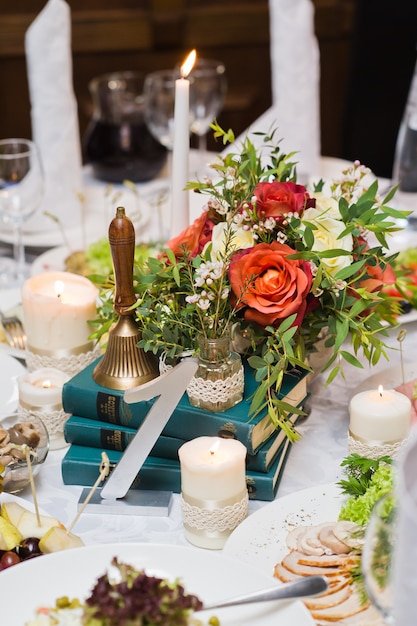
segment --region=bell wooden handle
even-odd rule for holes
[[[135,245],[135,232],[133,224],[130,219],[126,216],[124,207],[117,207],[115,217],[111,222],[109,228],[109,240],[114,269],[115,281],[115,290],[114,309],[120,315],[130,315],[133,313],[127,309],[137,302],[133,284],[133,272]]]

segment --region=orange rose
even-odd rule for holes
[[[248,251],[241,252],[233,259],[229,271],[229,276],[232,290],[235,296],[240,300],[239,309],[244,307],[244,317],[249,322],[254,322],[261,326],[278,324],[282,320],[295,313],[297,317],[295,322],[298,326],[302,321],[306,311],[307,299],[312,282],[311,266],[305,261],[288,259],[287,256],[293,254],[294,250],[287,245],[274,242],[270,244],[259,244]]]
[[[315,200],[310,197],[304,186],[291,182],[279,182],[275,181],[270,183],[266,182],[260,183],[255,187],[254,194],[257,200],[256,205],[257,214],[267,217],[280,218],[285,214],[291,212],[296,212],[301,215],[305,208],[315,206]]]
[[[191,256],[194,257],[202,251],[206,243],[210,240],[213,227],[213,222],[209,217],[209,213],[204,211],[194,222],[177,236],[169,240],[166,244],[167,247],[171,248],[176,256],[180,256],[184,253],[184,249],[187,249]]]

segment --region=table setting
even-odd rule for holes
[[[294,134],[289,129],[283,151],[280,118],[285,128],[300,102],[279,100],[286,77],[274,80],[274,104],[239,137],[220,126],[213,111],[210,129],[219,143],[219,153],[206,153],[202,169],[203,139],[198,150],[189,149],[193,123],[201,138],[208,129],[193,116],[193,63],[198,63],[198,50],[193,50],[171,71],[170,138],[152,137],[160,159],[150,174],[134,174],[135,157],[127,157],[122,175],[109,170],[101,142],[92,135],[106,123],[130,124],[144,104],[146,77],[140,77],[140,98],[136,98],[136,74],[120,72],[98,77],[90,86],[96,107],[88,135],[90,160],[82,166],[71,83],[70,14],[65,0],[49,0],[28,30],[26,42],[34,140],[43,164],[43,197],[19,229],[28,264],[9,281],[0,277],[0,312],[23,322],[25,346],[15,346],[0,324],[0,534],[0,576],[6,596],[1,608],[7,622],[27,626],[78,623],[89,611],[110,626],[100,598],[86,599],[97,579],[109,571],[108,587],[123,585],[118,609],[126,610],[131,584],[158,585],[158,594],[180,594],[180,624],[282,624],[287,626],[337,623],[405,626],[414,614],[410,582],[416,574],[406,546],[415,528],[416,368],[413,357],[417,344],[413,219],[386,181],[359,163],[321,156],[313,108]],[[389,524],[394,508],[402,530],[394,549],[382,544],[383,554],[393,560],[385,570],[384,591],[394,590],[387,603],[372,585],[382,535],[372,536],[380,497],[383,524]],[[303,0],[286,6],[291,12],[297,4],[305,43],[297,60],[305,70],[304,52],[318,64],[310,5]],[[7,260],[13,255],[14,235],[2,212],[0,255]],[[268,596],[245,604],[252,592],[280,592],[292,594],[284,600]],[[314,73],[304,88],[316,99],[318,75]],[[13,589],[25,588],[25,603],[16,603]],[[49,70],[38,65],[42,55],[53,55]],[[48,92],[52,75],[59,84],[55,95]],[[128,116],[119,121],[111,102]],[[69,603],[56,608],[55,601],[65,595]],[[79,253],[84,266],[69,265]],[[302,580],[313,587],[297,592]],[[66,37],[56,37],[58,23]]]

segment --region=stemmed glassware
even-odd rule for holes
[[[28,274],[28,267],[25,262],[25,256],[23,240],[23,224],[40,206],[44,191],[44,177],[40,158],[37,147],[31,140],[18,138],[0,139],[0,218],[4,224],[11,227],[14,232],[14,259],[0,259],[0,284],[5,287],[10,287],[22,284]]]
[[[367,595],[374,606],[384,619],[386,624],[393,624],[393,602],[392,573],[393,555],[396,536],[396,499],[394,493],[388,493],[379,500],[374,506],[367,526],[361,560],[363,578]]]
[[[193,118],[191,129],[198,139],[199,165],[199,170],[204,169],[204,160],[206,159],[207,143],[207,134],[211,124],[219,114],[223,105],[227,90],[226,66],[220,61],[213,59],[198,58],[194,67],[190,73],[189,77],[190,83],[190,109],[193,114]]]

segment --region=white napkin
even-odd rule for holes
[[[314,30],[314,6],[312,0],[269,0],[271,56],[271,73],[273,104],[278,127],[278,136],[284,138],[281,145],[284,152],[297,151],[298,171],[305,176],[316,173],[321,150],[320,139],[320,99],[319,95],[320,83],[320,61],[318,44]]]
[[[413,427],[410,439],[398,464],[398,477],[397,492],[398,496],[397,531],[397,537],[395,547],[393,573],[394,610],[394,622],[396,626],[409,626],[417,623],[417,604],[416,600],[417,580],[417,446],[417,429]]]
[[[48,211],[57,217],[64,226],[76,226],[81,224],[81,204],[77,194],[82,192],[82,162],[76,99],[74,95],[72,81],[71,26],[70,8],[64,0],[49,0],[43,9],[28,28],[25,39],[26,58],[31,106],[32,136],[40,151],[44,169],[46,182],[45,196],[42,207],[25,226],[25,231],[30,231],[56,228],[53,221],[43,215],[43,211]]]

